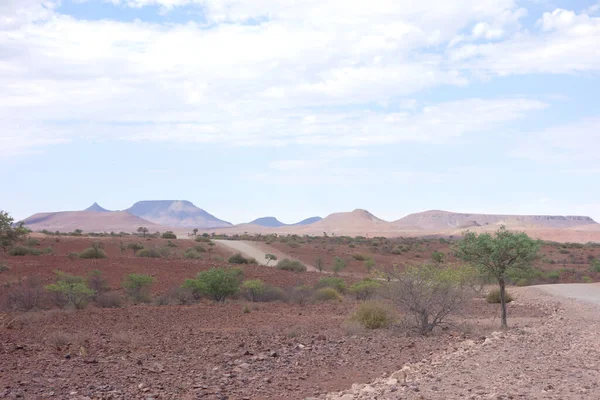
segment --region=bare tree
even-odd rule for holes
[[[137,232],[142,234],[145,239],[147,233],[149,232],[148,228],[144,227],[139,227],[137,230]]]
[[[468,283],[471,277],[459,268],[455,269],[447,268],[432,264],[425,264],[418,267],[411,267],[402,272],[394,271],[389,272],[392,279],[385,285],[383,293],[385,297],[392,301],[402,312],[410,316],[414,326],[420,334],[427,335],[437,327],[447,324],[449,316],[459,311],[469,295]]]

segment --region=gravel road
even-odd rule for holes
[[[491,332],[477,340],[466,340],[457,346],[452,346],[442,353],[434,354],[418,363],[405,365],[402,370],[368,384],[356,384],[346,391],[322,395],[318,399],[337,400],[366,399],[370,400],[405,399],[451,400],[474,399],[532,399],[595,400],[600,399],[600,298],[600,284],[567,284],[547,286],[509,289],[519,303],[535,305],[547,313],[544,317],[521,324],[511,321],[509,305],[509,330]]]
[[[226,248],[234,252],[238,252],[247,257],[255,258],[261,265],[267,265],[267,261],[264,256],[267,254],[272,254],[278,257],[279,260],[286,258],[290,259],[294,259],[294,258],[281,252],[274,248],[270,247],[266,244],[249,241],[225,240],[212,240],[218,245]],[[303,263],[309,271],[316,271],[316,268],[310,265]],[[268,266],[274,266],[277,262],[271,261]]]

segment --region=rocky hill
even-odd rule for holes
[[[556,216],[534,215],[512,215],[478,214],[458,213],[436,210],[422,212],[412,214],[391,223],[395,228],[400,229],[407,227],[417,227],[424,230],[433,230],[464,229],[473,227],[493,225],[504,225],[515,228],[541,228],[564,229],[587,225],[596,224],[594,220],[589,217],[581,216]]]
[[[108,210],[102,207],[97,203],[95,202],[89,207],[82,211],[102,212],[110,212],[110,210]]]
[[[158,226],[153,223],[123,211],[108,211],[104,212],[90,211],[67,211],[65,212],[39,213],[31,216],[22,221],[26,227],[34,231],[48,230],[53,231],[70,232],[80,229],[86,232],[124,232],[131,233],[136,231],[138,227],[144,226],[151,230],[161,230],[162,227]]]
[[[153,200],[149,201],[140,201],[136,203],[126,211],[134,215],[157,224],[170,227],[201,228],[214,228],[227,227],[232,225],[231,223],[224,221],[197,207],[193,203],[183,200]]]
[[[296,223],[292,224],[286,224],[280,221],[274,217],[263,217],[254,220],[248,224],[256,225],[264,227],[269,227],[274,228],[288,226],[301,226],[310,225],[323,219],[320,217],[314,217],[308,218]]]

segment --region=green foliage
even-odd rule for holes
[[[93,247],[88,248],[83,251],[79,253],[79,258],[86,259],[100,259],[105,258],[108,256],[106,254],[99,243],[95,243],[91,246]]]
[[[267,265],[266,263],[267,267],[271,261],[276,261],[278,259],[277,256],[276,256],[272,254],[265,254],[265,258],[267,261]]]
[[[23,236],[27,234],[29,230],[23,227],[23,223],[16,227],[13,227],[14,220],[9,214],[9,213],[3,210],[0,210],[0,246],[5,249],[11,246],[16,242]]]
[[[204,236],[205,234],[201,235],[203,236],[199,236],[195,238],[195,241],[198,242],[210,243],[211,241],[211,240],[208,236]]]
[[[558,271],[551,271],[546,274],[546,278],[552,281],[557,282],[560,278],[560,272]]]
[[[373,270],[376,264],[374,259],[370,258],[364,262],[365,267],[370,274]]]
[[[132,243],[128,243],[127,248],[132,250],[134,255],[138,252],[137,251],[144,249],[144,247],[141,243],[131,242]]]
[[[178,246],[178,245],[170,240],[167,242],[167,246],[171,248],[177,248]]]
[[[40,244],[40,243],[37,239],[33,238],[28,238],[26,242],[26,245],[30,247],[37,246],[41,245]]]
[[[154,281],[154,278],[148,275],[142,274],[128,274],[122,284],[122,286],[126,289],[128,293],[131,298],[135,303],[146,302],[150,300],[149,294],[149,290]]]
[[[357,300],[367,300],[374,297],[381,285],[380,283],[374,280],[367,278],[350,286],[348,290],[349,293],[355,296]]]
[[[486,295],[486,301],[491,304],[500,304],[501,302],[501,296],[499,288],[491,291]],[[511,294],[507,292],[505,294],[505,299],[506,303],[510,303],[514,300]]]
[[[48,291],[57,293],[64,296],[68,304],[72,304],[77,309],[83,309],[87,305],[87,301],[95,294],[95,291],[89,288],[84,278],[57,271],[57,282],[45,287]]]
[[[439,263],[443,263],[444,261],[445,255],[443,252],[435,251],[432,254],[432,260]]]
[[[362,254],[357,254],[359,253],[352,255],[352,258],[358,261],[366,261],[367,258]]]
[[[137,254],[138,257],[147,258],[161,258],[161,253],[155,249],[145,248],[138,251]]]
[[[317,290],[318,289],[323,288],[328,288],[326,287],[332,288],[341,293],[345,292],[346,286],[346,285],[343,279],[335,277],[325,277],[320,279],[316,285]]]
[[[342,296],[334,288],[328,287],[323,287],[325,288],[318,289],[315,293],[315,299],[318,301],[323,301],[321,302],[330,301],[342,301]]]
[[[14,256],[23,256],[32,255],[36,256],[41,254],[39,250],[31,247],[20,246],[18,245],[13,247],[9,250],[9,255]]]
[[[200,244],[193,246],[193,248],[194,250],[199,253],[203,253],[207,251],[205,247]]]
[[[184,253],[184,258],[189,259],[200,259],[201,257],[199,253],[193,248],[188,248]]]
[[[600,260],[596,259],[592,259],[590,263],[590,270],[593,272],[600,273]]]
[[[254,302],[260,301],[261,297],[266,292],[267,286],[263,281],[258,279],[248,280],[243,282],[241,287],[243,294],[249,301]]]
[[[3,263],[0,263],[0,273],[9,271],[10,269],[11,268],[7,265]]]
[[[161,238],[166,239],[177,239],[176,233],[175,235],[172,231],[165,231],[161,236]]]
[[[457,257],[470,263],[481,270],[481,272],[492,277],[497,280],[501,292],[504,292],[507,277],[516,271],[530,271],[533,263],[538,259],[538,253],[541,242],[533,239],[523,232],[510,232],[503,226],[493,234],[486,233],[478,234],[471,232],[466,232],[464,238],[455,245],[454,249]],[[501,321],[502,327],[507,327],[506,308],[506,303],[501,303],[502,312]]]
[[[282,270],[297,272],[304,272],[308,269],[303,264],[298,261],[294,260],[287,259],[283,259],[278,262],[276,268]]]
[[[322,259],[321,258],[317,258],[315,264],[315,266],[320,273],[322,273],[326,268],[324,263]]]
[[[212,268],[212,269],[198,273],[196,279],[187,279],[183,287],[187,287],[197,294],[206,295],[215,302],[223,302],[229,297],[233,296],[238,293],[240,284],[241,277],[240,270],[232,269],[227,270],[222,268]]]
[[[334,261],[333,270],[335,275],[340,274],[338,273],[345,269],[347,265],[346,261],[339,257],[335,257]]]
[[[566,249],[560,249],[559,252],[561,254],[570,254],[570,251]]]
[[[393,322],[393,314],[389,308],[389,307],[382,303],[374,301],[369,301],[359,304],[351,318],[351,320],[357,322],[366,329],[383,329],[389,327]]]
[[[242,253],[237,253],[229,258],[228,261],[231,264],[250,264],[252,260],[252,259],[245,258],[245,257],[240,254]]]
[[[593,279],[591,277],[587,276],[583,276],[582,278],[582,282],[587,283],[593,283]]]

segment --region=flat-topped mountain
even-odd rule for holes
[[[504,224],[508,227],[535,228],[572,228],[578,226],[597,224],[592,218],[584,216],[557,216],[535,215],[506,215],[457,213],[438,210],[432,210],[423,212],[411,214],[392,223],[396,228],[401,229],[404,227],[416,227],[426,230],[436,230],[457,229],[491,225],[500,225]]]
[[[312,224],[321,220],[321,217],[314,217],[308,218],[296,223],[292,224],[286,224],[280,221],[274,217],[263,217],[254,220],[248,224],[263,226],[261,227],[269,227],[274,228],[286,226],[302,226]]]
[[[134,215],[157,224],[170,227],[203,228],[218,228],[231,226],[231,223],[224,221],[197,207],[191,202],[184,200],[151,200],[149,201],[140,201],[136,203],[126,211]]]

